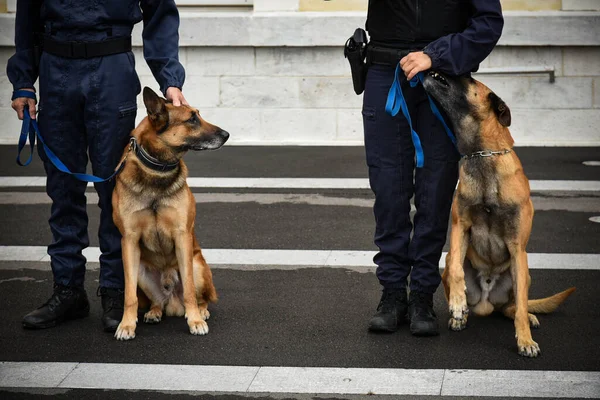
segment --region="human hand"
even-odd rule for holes
[[[175,87],[169,87],[166,92],[166,99],[172,101],[173,105],[176,106],[185,105],[189,105],[183,94],[179,88]]]
[[[36,119],[36,101],[33,99],[25,97],[20,97],[14,99],[11,104],[12,108],[16,111],[20,120],[23,120],[24,116],[24,110],[26,106],[32,119]],[[36,93],[35,90],[31,88],[23,88],[18,90],[24,90]]]
[[[407,55],[400,60],[400,65],[407,78],[407,80],[411,80],[417,73],[430,69],[432,65],[432,61],[430,57],[422,51],[417,52],[412,52]]]

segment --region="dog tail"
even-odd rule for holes
[[[574,286],[564,291],[556,294],[547,298],[530,300],[528,302],[528,311],[532,313],[550,313],[556,310],[560,304],[562,304],[576,289]]]

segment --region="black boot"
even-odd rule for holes
[[[101,301],[103,310],[102,321],[105,332],[115,332],[123,317],[124,305],[124,290],[122,289],[108,288],[102,287],[98,289],[98,295],[101,296]]]
[[[405,322],[407,313],[407,297],[405,289],[384,289],[375,315],[369,320],[369,331],[395,332],[400,325]]]
[[[26,315],[22,321],[23,328],[36,329],[41,329],[53,327],[67,320],[82,318],[89,315],[89,304],[86,292],[83,288],[75,288],[54,284],[54,292],[50,299],[40,307]]]
[[[434,336],[439,334],[438,327],[437,318],[433,308],[433,294],[418,292],[411,292],[409,299],[409,307],[410,329],[411,333],[416,336]]]

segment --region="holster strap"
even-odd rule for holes
[[[378,64],[383,65],[394,66],[398,65],[400,60],[411,52],[416,50],[386,48],[369,45],[367,49],[367,62],[370,64]]]

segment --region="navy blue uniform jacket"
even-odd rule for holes
[[[144,56],[163,93],[170,87],[182,88],[185,78],[185,71],[178,59],[178,43],[179,13],[173,0],[107,0],[100,2],[84,1],[30,0],[18,0],[17,7],[15,33],[16,52],[9,60],[7,66],[7,74],[15,90],[23,88],[33,88],[38,76],[38,71],[34,57],[34,32],[51,32],[56,35],[56,40],[82,40],[95,41],[106,39],[109,34],[113,36],[130,36],[134,24],[143,20],[143,38]]]
[[[472,11],[467,28],[462,32],[450,34],[433,41],[426,46],[424,52],[432,59],[432,69],[454,75],[461,75],[476,71],[479,65],[491,52],[501,36],[504,23],[500,0],[470,0]]]

